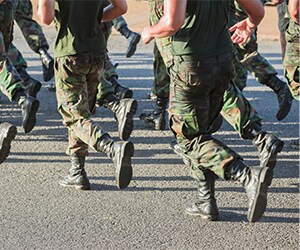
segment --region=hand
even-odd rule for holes
[[[141,34],[142,39],[145,45],[146,44],[147,44],[151,42],[151,41],[155,38],[151,36],[149,31],[149,27],[146,27]]]
[[[0,4],[4,2],[4,0],[0,0]]]
[[[235,31],[231,37],[233,43],[237,43],[243,45],[246,43],[252,34],[253,32],[253,30],[256,26],[251,23],[248,18],[246,19],[241,21],[237,23],[228,30],[231,32]]]

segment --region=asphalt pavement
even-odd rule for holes
[[[86,169],[92,185],[92,191],[79,191],[64,188],[58,185],[58,180],[66,174],[70,166],[69,159],[65,152],[67,144],[67,130],[63,126],[58,112],[55,93],[47,91],[45,82],[38,96],[41,104],[37,117],[37,125],[30,134],[25,134],[21,127],[21,113],[17,104],[12,104],[2,94],[1,107],[1,121],[12,122],[18,126],[18,134],[13,142],[10,156],[0,167],[0,249],[10,250],[25,249],[52,249],[56,250],[95,249],[99,250],[132,249],[167,249],[171,250],[184,249],[192,250],[202,249],[225,250],[229,249],[282,250],[290,250],[299,249],[299,152],[288,145],[291,141],[299,138],[299,103],[294,101],[290,114],[282,121],[276,121],[276,114],[278,106],[276,95],[268,87],[258,84],[253,77],[249,75],[249,83],[244,93],[264,119],[263,128],[281,138],[285,143],[285,147],[278,157],[273,181],[268,193],[268,204],[266,212],[260,222],[252,223],[247,222],[247,197],[241,185],[220,180],[216,182],[216,197],[220,212],[220,222],[209,222],[184,214],[184,208],[196,198],[196,184],[189,176],[189,171],[178,156],[174,154],[169,145],[174,135],[169,131],[154,131],[144,128],[137,116],[144,110],[149,110],[155,106],[147,97],[153,80],[152,64],[153,60],[153,44],[139,46],[135,55],[131,58],[125,58],[126,39],[118,34],[114,34],[109,41],[110,57],[119,64],[118,69],[121,84],[131,87],[139,105],[135,120],[135,128],[130,140],[135,144],[135,154],[133,158],[134,177],[128,188],[121,191],[116,187],[112,162],[103,154],[91,151],[86,164]],[[249,141],[240,139],[231,126],[224,122],[220,131],[215,136],[240,153],[249,166],[259,166],[259,161],[256,150]],[[28,63],[29,74],[42,81],[41,65],[37,54],[31,51],[17,29],[15,36],[15,45],[21,50]],[[279,41],[260,41],[259,50],[273,65],[279,71],[279,76],[283,79]],[[117,125],[111,112],[103,108],[98,108],[93,118],[117,140]],[[44,29],[53,51],[54,31],[51,27]]]

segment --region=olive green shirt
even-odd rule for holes
[[[228,28],[229,14],[231,0],[188,0],[187,4],[186,17],[183,25],[179,31],[173,36],[172,46],[174,55],[197,55],[197,57],[208,57],[217,55],[232,50],[232,43]]]
[[[55,26],[57,30],[57,35],[54,48],[54,53],[55,57],[59,57],[73,55],[85,54],[89,53],[102,52],[106,51],[106,43],[100,27],[105,0],[77,0],[75,1],[55,0]]]

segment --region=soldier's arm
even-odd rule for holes
[[[289,0],[288,5],[288,9],[292,20],[298,24],[299,24],[299,0]]]
[[[232,32],[234,31],[232,38],[233,43],[245,44],[253,32],[253,29],[256,28],[259,23],[260,23],[264,16],[264,9],[262,3],[258,0],[254,0],[250,1],[246,0],[237,0],[237,1],[243,9],[247,12],[248,16],[249,17],[237,23],[229,29],[231,33]]]
[[[149,43],[152,39],[166,37],[172,35],[178,31],[181,27],[184,22],[186,10],[187,0],[164,0],[164,14],[163,16],[158,23],[152,26],[148,27],[146,27],[142,33],[142,38],[144,43]]]
[[[45,24],[49,25],[53,21],[55,13],[54,6],[54,0],[39,0],[38,3],[37,15],[38,15],[42,23]]]
[[[126,0],[109,0],[110,2],[110,4],[104,8],[102,17],[102,21],[105,22],[110,21],[126,13],[128,8],[127,5]]]

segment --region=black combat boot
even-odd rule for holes
[[[138,44],[141,38],[141,35],[128,29],[128,27],[129,26],[125,25],[118,30],[122,35],[126,37],[128,41],[128,45],[126,53],[126,57],[130,57],[135,53],[137,44]]]
[[[110,78],[109,81],[114,87],[115,89],[115,93],[113,94],[121,100],[122,99],[128,98],[132,98],[133,94],[132,90],[124,86],[120,85],[120,84],[116,78],[114,76]]]
[[[36,114],[39,108],[39,101],[35,98],[31,96],[27,96],[23,90],[20,90],[22,91],[18,91],[14,96],[13,99],[19,103],[17,104],[21,107],[22,115],[22,125],[24,129],[25,133],[29,133],[34,127],[36,123]]]
[[[6,122],[4,122],[0,124],[0,164],[4,162],[8,156],[10,152],[11,144],[12,141],[15,137],[17,133],[17,129],[16,126]]]
[[[26,92],[29,96],[36,97],[38,92],[40,91],[42,84],[37,80],[33,78],[29,75],[24,67],[21,67],[21,68],[17,70],[23,81],[23,85],[25,86],[26,90]]]
[[[276,115],[276,116],[278,120],[282,120],[287,116],[290,111],[292,103],[293,98],[288,87],[286,83],[282,81],[276,76],[272,76],[264,83],[273,90],[277,95],[279,105],[279,109]]]
[[[267,203],[267,194],[268,184],[272,179],[272,173],[270,173],[269,168],[263,167],[249,167],[245,165],[241,160],[235,159],[230,165],[225,168],[225,180],[232,180],[241,183],[244,187],[246,191],[248,198],[249,202],[248,213],[247,217],[250,222],[255,222],[260,220],[264,213],[266,209]]]
[[[185,212],[190,215],[196,216],[200,216],[202,218],[210,221],[214,221],[218,220],[219,216],[219,213],[215,197],[215,179],[216,179],[210,171],[206,171],[204,172],[205,178],[205,180],[197,180],[198,187],[197,190],[197,201],[190,206],[185,209]]]
[[[118,123],[118,128],[119,138],[122,140],[127,140],[130,136],[132,132],[133,128],[133,117],[136,112],[137,108],[137,101],[133,99],[124,99],[120,100],[116,97],[115,96],[110,94],[105,99],[103,103],[103,106],[110,109],[113,112]]]
[[[218,131],[221,127],[223,122],[223,118],[221,114],[218,114],[218,115],[214,120],[210,126],[207,133],[212,134]]]
[[[131,158],[134,153],[134,146],[132,142],[127,142],[123,141],[117,142],[113,141],[109,135],[103,135],[97,143],[97,151],[99,151],[107,154],[109,158],[111,158],[113,162],[115,169],[115,176],[118,188],[122,189],[126,188],[129,184],[132,178],[132,173]]]
[[[166,111],[169,98],[162,98],[158,97],[156,102],[156,106],[154,110],[148,113],[143,113],[139,115],[140,120],[144,121],[146,125],[153,129],[158,130],[165,130],[167,122],[166,123],[167,117],[167,111]]]
[[[41,63],[42,61],[43,77],[44,81],[50,81],[54,76],[54,60],[50,55],[45,47],[41,47],[38,51],[40,55]]]
[[[81,156],[73,155],[70,157],[71,163],[71,167],[69,170],[69,174],[62,179],[59,183],[61,186],[66,187],[71,187],[80,190],[91,190],[90,185],[86,172],[84,168],[85,162],[85,156]]]
[[[259,153],[260,162],[260,166],[269,168],[272,175],[273,177],[273,171],[275,167],[276,163],[277,154],[283,149],[284,143],[283,141],[282,141],[272,134],[261,130],[261,126],[257,123],[253,123],[255,124],[251,124],[248,128],[246,128],[245,133],[249,139],[252,139],[252,143],[257,149]],[[271,182],[268,184],[271,185]]]

